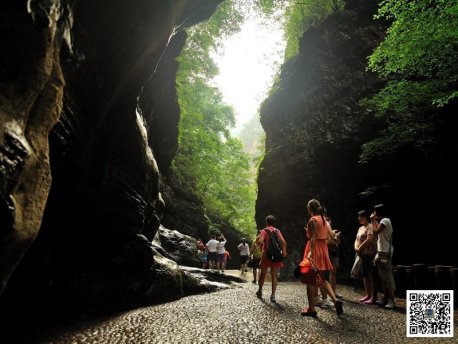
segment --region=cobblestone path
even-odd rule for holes
[[[212,343],[218,344],[233,343],[371,343],[381,344],[402,343],[458,343],[458,339],[407,339],[405,335],[405,309],[401,307],[394,311],[358,304],[355,300],[360,296],[352,287],[339,286],[339,292],[344,298],[344,313],[340,319],[336,315],[334,309],[324,310],[318,309],[318,319],[300,317],[300,309],[306,305],[305,287],[297,282],[281,282],[277,292],[277,304],[272,304],[268,299],[270,292],[270,284],[266,285],[264,302],[255,297],[256,286],[250,283],[242,284],[238,287],[209,294],[187,297],[175,302],[129,311],[109,318],[74,324],[66,328],[55,329],[39,335],[36,342],[45,343]]]

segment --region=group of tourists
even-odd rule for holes
[[[393,248],[392,240],[393,234],[393,229],[390,218],[387,217],[385,206],[381,204],[375,206],[373,213],[369,216],[367,212],[363,210],[358,213],[358,219],[361,226],[359,227],[354,245],[356,253],[355,262],[352,269],[352,277],[362,279],[364,284],[365,294],[359,301],[365,304],[370,305],[378,304],[383,306],[388,309],[395,309],[395,304],[394,300],[395,284],[393,274],[392,262]],[[378,291],[382,291],[384,295],[383,299],[377,299]]]
[[[306,284],[307,292],[308,306],[302,310],[301,316],[317,317],[316,306],[323,308],[334,307],[339,317],[343,312],[343,305],[340,295],[336,293],[336,276],[339,263],[339,246],[341,242],[341,232],[332,228],[332,222],[325,209],[318,200],[313,199],[308,202],[307,208],[310,218],[305,227],[307,241],[302,261],[298,266],[299,271],[314,271],[313,279],[307,274],[300,275],[302,283]],[[352,277],[363,279],[365,295],[357,301],[368,305],[381,305],[388,309],[395,308],[394,295],[395,287],[391,262],[393,251],[392,238],[393,230],[390,219],[386,215],[385,206],[380,204],[376,206],[370,216],[366,210],[358,211],[358,220],[360,224],[354,245],[356,256],[352,271]],[[256,238],[249,244],[244,237],[238,247],[240,258],[240,270],[242,274],[247,273],[247,267],[253,268],[253,278],[252,283],[258,284],[257,297],[262,298],[265,279],[269,268],[271,273],[272,285],[270,301],[275,303],[278,275],[279,269],[284,266],[282,261],[287,255],[287,244],[281,232],[276,226],[276,219],[272,214],[265,218],[266,227],[258,232]],[[205,244],[199,239],[198,246],[202,256],[202,267],[213,269],[223,272],[230,255],[225,246],[227,241],[222,233],[217,239],[215,235]],[[383,292],[383,298],[378,299],[379,292]]]
[[[227,241],[222,233],[217,239],[214,234],[209,241],[205,245],[201,239],[198,239],[197,243],[198,251],[200,255],[203,269],[217,269],[218,272],[224,273],[226,266],[227,262],[231,257],[225,246]]]

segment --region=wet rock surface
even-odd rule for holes
[[[159,240],[162,246],[171,258],[175,261],[180,265],[193,266],[199,267],[201,264],[196,244],[197,240],[189,236],[183,234],[175,230],[171,230],[164,227],[160,225],[158,232]]]
[[[278,287],[277,298],[278,304],[273,304],[267,300],[270,290],[270,285],[266,285],[264,301],[255,297],[256,286],[251,284],[241,284],[236,287],[214,293],[188,297],[176,302],[129,311],[110,318],[98,319],[97,321],[77,323],[67,327],[42,332],[34,336],[33,341],[42,343],[269,343],[454,343],[454,339],[407,339],[405,335],[405,309],[399,308],[393,312],[373,306],[366,306],[354,301],[360,295],[349,287],[339,286],[339,291],[344,299],[344,315],[339,319],[333,309],[324,310],[318,309],[318,318],[314,319],[300,317],[300,310],[306,304],[305,287],[297,282],[281,282]]]

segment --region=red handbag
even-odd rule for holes
[[[321,287],[324,283],[324,281],[321,276],[320,272],[316,267],[314,263],[312,258],[304,258],[302,262],[299,264],[299,268],[301,273],[301,283],[317,287]]]

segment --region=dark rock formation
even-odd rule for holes
[[[228,263],[227,268],[239,268],[238,250],[237,246],[241,242],[242,234],[225,221],[212,215],[206,216],[203,205],[200,199],[194,195],[192,191],[187,191],[174,180],[173,176],[168,180],[169,184],[162,183],[161,188],[161,192],[167,206],[164,210],[164,216],[162,222],[165,227],[174,229],[181,233],[188,235],[196,239],[201,238],[205,243],[209,240],[211,232],[216,234],[223,233],[227,240],[226,248],[232,256]]]
[[[66,27],[57,14],[58,1],[48,1],[40,6],[34,3],[27,7],[25,1],[4,1],[0,6],[0,33],[2,52],[0,56],[0,296],[10,275],[39,231],[44,208],[51,183],[51,175],[49,163],[48,133],[56,122],[61,111],[64,83],[59,57],[62,35]]]
[[[134,4],[126,0],[104,1],[26,1],[3,2],[1,6],[2,55],[0,59],[0,186],[0,274],[2,289],[10,275],[41,228],[37,238],[13,274],[0,300],[1,318],[14,322],[26,307],[28,320],[45,319],[44,308],[53,317],[82,314],[93,315],[148,303],[156,303],[177,298],[192,291],[191,282],[184,289],[180,269],[174,268],[151,245],[159,225],[164,206],[159,189],[159,172],[153,152],[158,156],[160,165],[166,173],[176,148],[176,126],[178,119],[174,81],[176,70],[175,59],[184,41],[183,33],[172,36],[178,26],[189,26],[210,16],[221,0],[190,1],[186,0],[138,1]],[[59,121],[49,133],[60,115]]]
[[[259,192],[256,209],[258,225],[263,226],[265,215],[274,214],[279,218],[279,228],[283,230],[289,247],[289,256],[286,272],[291,273],[295,261],[301,259],[306,240],[304,227],[307,217],[306,202],[312,198],[318,198],[328,207],[337,227],[341,225],[340,219],[352,217],[357,210],[354,205],[358,203],[357,192],[364,189],[357,163],[363,130],[362,111],[358,105],[358,100],[366,96],[381,85],[381,81],[366,70],[366,58],[383,38],[384,28],[381,24],[370,20],[372,13],[367,13],[368,20],[362,20],[356,11],[344,10],[332,14],[319,25],[308,30],[300,40],[300,53],[283,66],[278,90],[263,103],[261,110],[261,122],[266,132],[266,156],[260,167]],[[355,223],[344,233],[353,239]],[[368,5],[361,5],[357,11],[366,11]]]
[[[161,226],[160,227],[157,234],[158,235],[161,246],[167,253],[172,259],[180,265],[200,267],[200,259],[198,255],[197,245],[196,247],[197,240],[189,236],[183,234],[175,230],[171,230]]]

